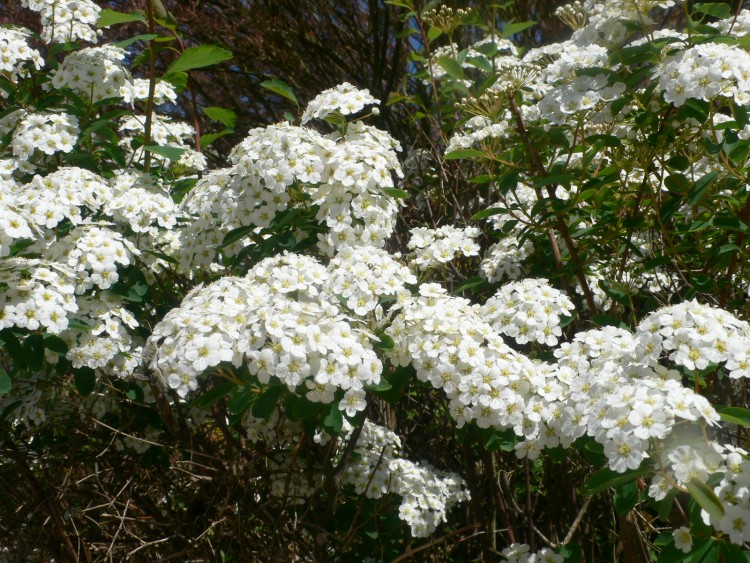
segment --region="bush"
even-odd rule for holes
[[[43,32],[0,27],[0,290],[1,534],[6,557],[17,559],[396,560],[596,561],[620,557],[628,561],[744,561],[750,527],[745,379],[750,375],[747,250],[750,59],[746,50],[750,13],[715,3],[684,7],[684,31],[655,27],[653,18],[674,1],[574,3],[557,12],[573,29],[571,40],[523,52],[510,40],[532,23],[507,23],[499,30],[469,10],[418,10],[407,0],[394,1],[413,34],[412,80],[388,102],[399,106],[426,144],[405,150],[388,133],[367,124],[383,102],[347,82],[321,93],[302,108],[290,87],[276,79],[263,86],[297,110],[287,121],[251,130],[227,157],[211,149],[214,140],[234,132],[236,114],[229,108],[202,108],[213,127],[206,132],[158,115],[159,108],[174,111],[180,91],[194,100],[190,75],[233,56],[219,45],[185,46],[175,19],[150,0],[144,12],[117,13],[83,0],[74,3],[22,1],[42,16]],[[91,47],[109,26],[138,21],[143,33],[127,41]]]

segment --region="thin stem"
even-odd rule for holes
[[[152,122],[155,95],[156,75],[156,42],[152,39],[149,43],[149,87],[145,110],[146,118],[144,136],[144,147],[151,146]],[[155,21],[152,0],[146,0],[148,26],[149,34],[155,34]],[[150,172],[151,164],[151,152],[144,149],[145,154],[144,159],[144,168],[147,173]]]

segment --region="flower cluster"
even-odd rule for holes
[[[101,225],[91,224],[74,228],[67,236],[55,242],[50,246],[48,254],[49,258],[72,269],[76,277],[76,293],[81,294],[95,286],[101,289],[109,289],[119,278],[117,269],[119,264],[124,266],[130,264],[134,255],[138,255],[138,251],[131,242],[118,233]]]
[[[345,82],[333,88],[324,91],[310,101],[302,115],[301,123],[304,124],[313,119],[323,119],[332,114],[345,116],[354,114],[362,110],[365,106],[377,104],[378,100],[372,96],[368,89],[359,89]]]
[[[468,120],[464,125],[464,130],[457,132],[450,138],[446,152],[449,153],[456,150],[479,146],[489,139],[500,139],[507,138],[508,134],[508,124],[504,121],[496,123],[483,116],[475,116]]]
[[[652,439],[665,439],[679,421],[702,421],[708,424],[716,424],[719,420],[716,412],[705,398],[682,385],[679,372],[663,367],[645,353],[642,336],[614,327],[577,333],[572,342],[563,344],[554,351],[559,367],[569,370],[567,405],[563,412],[566,421],[562,428],[572,437],[586,433],[602,443],[611,469],[618,472],[639,467],[646,455]]]
[[[180,307],[169,312],[155,328],[146,346],[146,353],[152,367],[166,385],[175,389],[183,396],[197,387],[197,379],[205,370],[230,361],[236,366],[246,363],[251,373],[264,385],[274,378],[313,402],[332,403],[338,396],[340,409],[351,416],[364,408],[365,386],[379,383],[382,365],[374,351],[367,333],[357,329],[356,324],[343,316],[334,297],[322,292],[331,274],[314,259],[290,254],[262,260],[243,278],[224,278],[204,288],[198,288],[185,299]]]
[[[27,40],[31,32],[23,28],[2,27],[0,31],[0,71],[13,82],[28,75],[27,63],[32,63],[37,70],[44,66],[44,61],[38,50],[29,47]],[[1,90],[0,96],[6,97],[8,92]]]
[[[195,132],[192,126],[183,122],[174,122],[169,118],[153,114],[151,125],[151,138],[154,145],[179,148],[187,150],[189,146],[185,142],[194,136]],[[145,116],[129,115],[120,124],[121,135],[120,146],[133,155],[133,159],[141,159],[145,150],[141,147],[133,152],[132,143],[134,137],[145,134],[145,126],[146,120]],[[155,160],[164,164],[166,159],[155,155]]]
[[[479,252],[479,245],[474,241],[479,234],[479,229],[475,227],[458,228],[448,225],[434,229],[422,227],[416,227],[411,230],[411,237],[408,244],[408,249],[414,252],[413,262],[418,269],[425,269],[452,261],[459,255],[468,256],[476,256]]]
[[[36,151],[52,156],[58,152],[68,153],[72,151],[79,134],[78,120],[75,116],[64,113],[37,112],[28,114],[19,120],[13,135],[11,146],[13,154],[19,161],[28,161]]]
[[[409,525],[413,537],[425,537],[433,533],[439,524],[447,521],[447,511],[470,498],[464,481],[456,475],[442,472],[428,466],[412,462],[399,456],[402,440],[393,432],[366,419],[354,450],[358,454],[346,468],[342,476],[342,482],[353,486],[357,494],[363,494],[370,498],[379,498],[388,493],[395,493],[402,497],[398,516]],[[348,424],[348,436],[354,430]]]
[[[501,554],[508,563],[561,563],[565,560],[562,555],[555,553],[551,548],[543,548],[536,552],[531,552],[530,545],[514,543],[502,550]]]
[[[284,123],[252,130],[231,154],[232,168],[209,174],[202,178],[185,198],[182,207],[196,219],[184,232],[180,261],[190,265],[210,265],[215,257],[214,249],[231,229],[252,225],[257,233],[269,226],[274,218],[290,206],[308,207],[310,203],[317,206],[315,218],[327,227],[329,231],[318,234],[320,248],[331,254],[339,247],[350,246],[382,247],[394,229],[398,203],[385,191],[394,186],[392,174],[403,175],[394,150],[399,146],[388,134],[357,121],[349,125],[345,136],[326,137],[313,130]],[[240,243],[223,249],[225,255],[231,256],[243,247]]]
[[[141,367],[141,346],[130,333],[138,327],[138,322],[124,306],[121,298],[111,293],[102,292],[95,296],[77,296],[78,310],[76,314],[78,323],[59,335],[69,347],[66,356],[74,368],[88,367],[104,374],[124,378],[130,376],[137,368]]]
[[[490,282],[498,282],[505,278],[512,280],[520,277],[523,272],[523,264],[533,252],[534,247],[532,242],[528,239],[522,242],[515,235],[507,235],[498,242],[489,247],[483,256],[480,265],[480,273]]]
[[[68,327],[68,315],[78,310],[74,294],[74,273],[62,265],[34,259],[14,258],[5,258],[0,266],[0,329],[16,326],[34,331],[43,328],[53,334],[58,334]]]
[[[739,320],[725,310],[703,305],[694,300],[663,308],[649,315],[639,323],[637,335],[643,356],[652,360],[657,360],[663,352],[668,352],[671,361],[690,370],[703,370],[710,366],[726,362],[726,367],[731,378],[750,377],[750,347],[747,342],[750,335],[750,326],[747,322]]]
[[[471,305],[467,300],[451,296],[436,284],[422,284],[419,289],[419,295],[401,298],[398,310],[386,332],[394,341],[394,348],[388,352],[393,362],[402,365],[410,363],[416,368],[417,378],[443,390],[449,400],[450,413],[460,427],[473,420],[480,428],[512,429],[516,435],[527,439],[519,448],[519,455],[534,457],[547,445],[552,447],[561,444],[559,439],[561,419],[557,406],[565,390],[555,366],[533,362],[510,348],[484,319],[479,307]]]
[[[750,102],[750,55],[740,47],[719,43],[707,43],[693,46],[668,57],[657,71],[659,89],[664,91],[664,100],[680,107],[689,99],[700,99],[709,101],[718,96],[734,99],[737,104],[743,105]]]
[[[14,194],[14,202],[29,218],[38,229],[54,229],[64,220],[68,220],[75,225],[81,224],[86,217],[100,210],[104,203],[112,197],[112,191],[106,180],[90,171],[76,167],[63,167],[45,176],[37,175]]]
[[[76,92],[85,99],[89,99],[94,103],[109,98],[122,97],[125,102],[131,102],[134,98],[135,93],[132,78],[121,62],[127,55],[126,50],[110,45],[99,47],[93,47],[73,52],[67,55],[61,64],[53,71],[51,83],[55,88],[70,88]]]
[[[35,11],[40,12],[43,26],[42,37],[46,43],[61,43],[70,42],[80,39],[90,42],[97,42],[98,33],[95,28],[101,9],[91,0],[21,0],[21,5]]]
[[[159,228],[170,230],[175,226],[179,212],[179,208],[165,189],[155,184],[151,177],[136,170],[122,170],[112,183],[112,195],[104,207],[105,212],[112,216],[115,220],[128,225],[136,233],[147,233],[152,237],[156,236]]]
[[[382,314],[381,301],[396,297],[404,292],[406,284],[416,284],[417,280],[410,270],[396,261],[393,256],[381,249],[375,248],[342,247],[331,262],[329,268],[331,272],[328,291],[344,299],[347,308],[362,318],[380,306]]]
[[[574,305],[564,293],[550,286],[548,280],[527,278],[517,282],[511,282],[504,285],[481,307],[486,321],[492,325],[493,329],[512,338],[519,344],[526,344],[531,341],[550,346],[556,345],[562,333],[560,326],[563,317],[571,316],[575,309]]]

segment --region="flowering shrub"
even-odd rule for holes
[[[750,75],[746,51],[750,14],[715,3],[685,9],[682,30],[656,29],[657,15],[675,7],[674,1],[573,3],[558,12],[574,29],[569,41],[523,51],[510,40],[525,24],[510,24],[464,46],[462,28],[480,23],[469,11],[442,8],[422,14],[407,0],[394,0],[421,38],[414,74],[427,98],[404,92],[398,102],[436,120],[432,155],[404,153],[398,140],[367,122],[382,103],[368,92],[346,83],[322,93],[286,122],[252,129],[214,170],[202,150],[235,126],[233,111],[214,107],[204,113],[227,129],[201,136],[199,128],[158,115],[159,104],[177,104],[192,72],[232,56],[217,46],[182,46],[176,22],[147,2],[147,11],[121,15],[87,1],[22,3],[41,14],[42,35],[18,28],[0,28],[0,341],[0,431],[4,478],[19,474],[23,485],[0,496],[12,517],[0,526],[7,551],[18,557],[85,559],[179,556],[183,544],[207,559],[241,554],[245,557],[400,560],[445,543],[457,559],[502,557],[508,561],[600,561],[619,548],[627,560],[744,561],[750,537],[746,386],[750,371],[747,263]],[[137,22],[150,32],[117,45],[83,46],[103,36],[98,27]],[[416,159],[433,167],[415,180],[401,165]],[[408,207],[412,223],[422,212],[428,223],[399,225],[399,211]],[[270,89],[297,103],[289,88],[275,81]],[[133,57],[147,67],[148,78],[134,76]],[[409,232],[402,249],[394,236]],[[62,485],[53,476],[68,470]]]

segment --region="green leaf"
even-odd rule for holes
[[[178,147],[172,147],[151,145],[144,147],[144,149],[157,155],[162,156],[172,161],[177,161],[184,154],[187,149]]]
[[[720,19],[726,19],[732,17],[732,9],[728,4],[722,3],[705,3],[693,5],[693,13],[701,13]]]
[[[295,420],[302,420],[310,418],[316,415],[324,409],[326,405],[323,403],[311,401],[304,397],[299,397],[294,402],[290,413],[286,412],[290,419]]]
[[[160,36],[156,34],[140,34],[134,37],[113,43],[117,47],[124,49],[134,43],[141,41],[148,42],[155,39]]]
[[[383,332],[382,334],[378,335],[379,341],[373,344],[375,348],[386,351],[391,350],[394,346],[394,342],[392,338]]]
[[[724,514],[724,509],[722,503],[711,488],[706,483],[694,478],[687,484],[687,488],[691,495],[698,505],[716,519],[720,521]]]
[[[401,199],[407,199],[411,197],[411,194],[407,191],[395,188],[383,188],[383,192],[387,195],[394,198]]]
[[[78,368],[74,373],[75,387],[81,395],[86,396],[90,394],[95,389],[96,379],[95,372],[93,369],[86,367]]]
[[[379,397],[389,403],[395,403],[399,401],[406,386],[415,374],[415,369],[411,365],[409,366],[396,368],[394,372],[386,378],[392,387],[389,390],[378,393]]]
[[[234,133],[234,131],[226,129],[218,133],[207,134],[205,135],[201,135],[201,147],[204,148],[208,146],[218,139],[227,135]]]
[[[738,546],[728,541],[725,540],[717,542],[724,563],[748,563],[748,558],[745,552]]]
[[[428,39],[432,42],[433,41],[442,35],[444,33],[439,29],[434,27],[430,27],[427,34]]]
[[[68,344],[63,340],[57,336],[52,334],[44,335],[44,346],[51,351],[61,355],[65,355],[68,351]]]
[[[244,386],[237,386],[232,390],[227,402],[227,407],[232,414],[236,416],[242,414],[248,409],[255,399],[255,395],[250,387],[242,385]]]
[[[474,221],[480,220],[495,215],[507,213],[507,209],[500,207],[493,207],[478,212],[473,215],[470,219]]]
[[[602,279],[598,283],[599,287],[610,297],[619,303],[626,306],[630,306],[629,289],[625,284],[611,280],[607,281]]]
[[[254,225],[248,225],[233,229],[225,236],[221,244],[218,248],[219,250],[224,248],[244,238],[249,234],[253,232],[257,227]]]
[[[707,190],[712,184],[719,174],[719,171],[713,171],[703,176],[694,183],[688,194],[688,202],[690,206],[696,205],[704,196]]]
[[[26,361],[26,364],[30,370],[37,371],[42,368],[44,361],[44,342],[42,334],[32,334],[27,337],[23,344],[23,349]]]
[[[261,418],[268,419],[275,408],[281,396],[287,389],[286,385],[279,384],[268,387],[265,392],[258,397],[255,401],[252,408],[252,415],[257,418]]]
[[[12,381],[10,377],[4,370],[0,369],[0,395],[6,394],[11,391],[12,385]]]
[[[148,21],[142,12],[121,13],[110,9],[102,9],[97,22],[97,27],[107,27],[118,24],[138,21],[146,23]]]
[[[450,77],[456,80],[463,80],[464,76],[463,69],[459,63],[454,59],[450,57],[446,56],[442,56],[437,58],[436,63],[442,68],[443,68]]]
[[[742,232],[746,233],[750,232],[750,230],[746,224],[735,217],[725,216],[720,217],[715,217],[711,220],[711,224],[714,226],[725,230]]]
[[[343,425],[343,416],[341,412],[338,407],[338,403],[333,403],[335,404],[330,405],[328,414],[323,418],[323,425],[337,434],[342,431]]]
[[[517,34],[534,25],[536,25],[536,21],[525,21],[527,22],[522,22],[506,24],[501,33],[500,38],[505,39],[509,38],[513,35]]]
[[[232,382],[225,382],[220,384],[216,385],[207,392],[197,397],[193,401],[192,405],[202,408],[206,408],[216,403],[234,390],[237,386],[237,384]]]
[[[188,76],[186,72],[177,72],[173,74],[168,76],[164,76],[162,79],[172,85],[178,93],[184,91],[187,86]]]
[[[614,505],[616,512],[622,516],[627,515],[635,506],[639,499],[640,493],[636,481],[632,480],[622,484],[616,487],[614,497]]]
[[[212,45],[202,45],[200,46],[187,48],[167,69],[163,76],[168,76],[180,72],[186,72],[193,69],[209,66],[231,59],[233,56],[232,52],[226,49]]]
[[[211,119],[219,122],[226,126],[229,129],[234,129],[237,117],[236,113],[234,111],[227,109],[213,106],[211,107],[207,107],[203,110],[207,116]]]
[[[291,100],[299,108],[299,103],[295,95],[289,85],[283,81],[278,79],[272,79],[261,82],[260,86],[273,92],[285,98]]]
[[[583,487],[582,492],[586,495],[592,495],[610,488],[615,487],[634,480],[640,476],[651,472],[652,468],[648,466],[643,466],[634,470],[629,470],[623,473],[618,473],[606,467],[595,472]]]
[[[474,158],[486,158],[487,156],[484,152],[474,149],[469,148],[467,149],[458,149],[450,152],[445,155],[443,159],[447,160],[469,159]]]
[[[716,406],[715,409],[719,414],[722,421],[739,426],[750,427],[750,410],[740,407]]]
[[[480,276],[475,276],[466,280],[452,292],[456,295],[458,295],[463,292],[469,290],[473,290],[482,289],[488,286],[489,282],[484,278]]]

